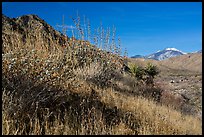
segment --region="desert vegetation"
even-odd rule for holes
[[[72,18],[77,28],[77,32],[73,32],[74,36],[70,37],[64,36],[64,40],[61,44],[51,43],[44,43],[40,38],[36,41],[32,41],[32,34],[28,34],[24,40],[17,30],[10,30],[2,35],[3,42],[2,47],[3,51],[2,56],[2,134],[6,135],[99,135],[120,134],[127,135],[131,134],[136,135],[174,135],[185,134],[190,135],[202,134],[202,124],[200,119],[192,115],[188,114],[182,112],[181,107],[184,103],[182,99],[173,95],[166,91],[165,86],[154,82],[155,77],[159,74],[159,70],[155,65],[149,64],[145,67],[140,67],[135,64],[128,64],[126,57],[127,53],[122,54],[120,38],[115,38],[116,29],[113,26],[112,37],[110,28],[104,30],[102,25],[91,35],[90,21],[82,23],[87,25],[86,29],[81,27],[80,17],[78,15],[76,19]],[[130,69],[128,71],[124,70],[126,66]],[[118,44],[115,43],[116,39],[118,39]]]

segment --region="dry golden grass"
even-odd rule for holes
[[[105,62],[101,61],[92,60],[91,56],[82,56],[91,62],[86,65],[79,66],[81,60],[77,60],[80,55],[75,54],[77,49],[72,50],[69,48],[62,49],[54,45],[52,50],[39,46],[23,45],[19,42],[16,47],[6,47],[2,56],[2,100],[3,104],[2,111],[2,123],[3,135],[39,135],[43,134],[50,135],[77,135],[128,134],[168,135],[179,134],[198,135],[202,134],[202,126],[200,120],[192,116],[184,115],[180,112],[154,101],[150,98],[144,98],[141,94],[137,93],[144,88],[143,85],[138,85],[136,81],[126,74],[121,74],[119,69],[112,63],[108,64],[107,61],[111,62],[110,58],[106,58]],[[151,90],[150,87],[145,89]],[[94,52],[99,54],[99,51]],[[41,42],[35,42],[38,44]],[[68,50],[66,54],[64,52]]]
[[[110,102],[110,104],[114,104],[115,105],[122,110],[126,112],[131,112],[137,119],[136,123],[140,121],[139,125],[140,125],[138,130],[139,134],[155,134],[153,135],[160,134],[196,134],[199,133],[200,135],[202,130],[201,125],[201,121],[200,121],[192,116],[187,116],[183,115],[179,112],[168,107],[159,105],[152,101],[148,100],[144,98],[136,97],[128,97],[112,91],[113,92],[109,92],[110,94],[109,96],[107,93],[107,97],[103,97],[105,103],[106,102]]]

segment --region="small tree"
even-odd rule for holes
[[[139,80],[143,80],[144,70],[143,68],[134,64],[130,65],[130,73]]]
[[[155,82],[153,80],[155,76],[159,74],[159,72],[158,68],[150,63],[148,63],[144,70],[147,75],[146,80],[146,84],[152,84]]]

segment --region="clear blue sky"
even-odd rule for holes
[[[105,28],[115,26],[116,28],[116,34],[121,38],[121,42],[123,49],[127,47],[128,56],[138,55],[147,55],[162,49],[169,47],[173,47],[178,49],[184,52],[192,52],[197,51],[202,49],[202,2],[2,2],[2,11],[6,16],[11,17],[16,17],[28,14],[35,14],[46,21],[49,24],[55,28],[57,24],[62,24],[62,16],[64,15],[65,19],[65,23],[69,26],[74,25],[73,21],[68,17],[72,16],[76,17],[77,10],[82,19],[83,19],[84,14],[90,21],[92,29],[99,26],[101,21]]]

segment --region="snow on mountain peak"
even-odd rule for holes
[[[160,52],[162,50],[158,50],[156,53]]]
[[[178,49],[174,48],[167,48],[164,50],[169,50],[180,51]]]
[[[175,48],[165,48],[167,49],[157,51],[156,53],[153,53],[149,55],[143,56],[139,56],[139,55],[132,57],[135,58],[142,58],[140,57],[148,59],[162,60],[177,56],[183,55],[184,54],[188,54],[186,53],[185,53]]]
[[[155,53],[145,56],[145,58],[151,59],[162,60],[173,57],[178,56],[185,54],[187,54],[175,48],[167,48],[161,51],[158,51]]]
[[[186,53],[181,51],[175,48],[167,48],[164,50],[171,50],[180,52],[184,54],[188,54]]]

